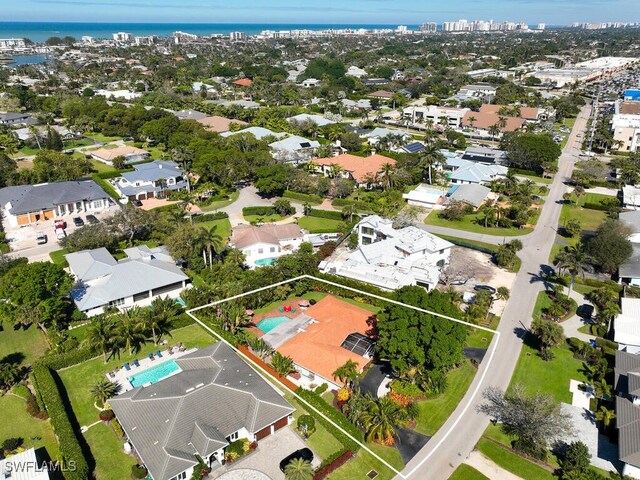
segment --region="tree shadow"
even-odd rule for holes
[[[555,269],[551,266],[544,264],[540,266],[540,271],[537,273],[529,272],[530,277],[531,275],[530,282],[531,284],[542,283],[545,290],[547,291],[552,289],[554,285],[553,280],[556,274]]]
[[[23,352],[14,352],[0,358],[0,364],[7,364],[14,365],[18,366],[22,364],[26,357]]]

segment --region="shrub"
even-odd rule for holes
[[[108,409],[107,410],[103,410],[99,413],[99,417],[101,421],[107,422],[112,420],[115,416],[114,412],[112,410]]]
[[[13,438],[8,438],[3,441],[2,445],[2,449],[6,452],[12,452],[16,450],[22,446],[24,442],[24,439],[20,437],[11,437]]]
[[[324,383],[315,388],[315,393],[317,393],[319,395],[323,394],[328,388],[328,384],[326,383]]]
[[[134,479],[142,479],[146,478],[147,474],[147,468],[142,465],[133,465],[131,468],[131,477]]]
[[[391,381],[391,385],[392,392],[396,392],[398,394],[408,396],[413,398],[417,397],[421,397],[426,394],[415,384],[408,382],[404,382],[397,380]]]
[[[249,207],[244,207],[242,211],[243,216],[252,216],[250,215],[259,216],[264,216],[275,215],[277,212],[273,206],[251,206]]]
[[[36,396],[30,394],[26,400],[26,409],[28,414],[33,417],[39,419],[44,420],[48,417],[46,411],[41,410],[38,404]]]
[[[311,208],[307,214],[307,216],[322,218],[337,220],[343,220],[344,218],[341,212],[337,211],[315,209]]]
[[[232,455],[234,458],[234,460],[249,451],[250,441],[244,437],[233,442],[226,447],[225,452],[226,455]]]
[[[336,396],[337,400],[341,402],[345,402],[348,401],[351,396],[351,389],[347,387],[341,387],[337,392]]]
[[[391,391],[389,396],[390,400],[402,407],[407,407],[408,405],[412,403],[412,398],[410,396],[398,393],[394,391]]]
[[[323,199],[318,195],[308,194],[290,191],[291,190],[287,190],[283,193],[283,197],[290,198],[296,200],[313,204],[321,204]]]
[[[325,459],[316,471],[314,475],[313,480],[322,480],[343,465],[354,456],[354,452],[350,450],[345,450],[343,449],[330,456]]]
[[[300,416],[297,421],[297,428],[301,431],[303,435],[307,438],[313,433],[314,433],[316,428],[315,423],[313,416],[305,414]]]
[[[124,438],[125,434],[123,429],[120,423],[115,418],[111,421],[111,425],[114,431],[114,432],[118,438]]]
[[[192,219],[194,223],[201,223],[228,218],[228,212],[219,211],[211,214],[206,214],[194,216],[193,215]]]

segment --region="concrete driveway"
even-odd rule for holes
[[[309,447],[302,438],[295,432],[291,426],[287,426],[258,442],[258,448],[246,457],[239,460],[229,465],[226,465],[213,471],[209,478],[215,479],[225,475],[225,478],[229,478],[225,474],[237,470],[256,470],[266,475],[272,480],[284,480],[285,477],[279,468],[280,461],[287,456],[297,450]],[[311,464],[316,468],[320,465],[322,459],[317,456],[314,451],[314,459]]]

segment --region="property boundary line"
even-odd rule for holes
[[[289,279],[220,300],[187,310],[186,313],[203,328],[230,347],[257,371],[268,382],[268,377],[280,387],[281,391],[291,391],[279,379],[269,372],[207,325],[194,314],[195,312],[276,287],[304,279],[309,279],[354,292],[386,302],[438,317],[473,328],[479,329],[496,335],[496,341],[491,352],[484,370],[477,385],[462,412],[432,450],[406,475],[391,465],[368,447],[357,439],[296,393],[291,392],[297,400],[327,421],[396,474],[406,480],[419,468],[424,464],[446,439],[455,428],[472,403],[480,388],[489,369],[499,342],[500,335],[498,331],[435,312],[410,305],[378,295],[370,293],[332,281],[306,274]]]

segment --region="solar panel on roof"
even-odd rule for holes
[[[413,142],[408,144],[403,148],[408,152],[411,153],[416,153],[424,149],[424,145],[418,142]]]
[[[374,343],[371,339],[360,333],[356,332],[348,335],[341,345],[341,347],[346,349],[361,356],[365,357],[370,356],[373,351],[374,347]]]

